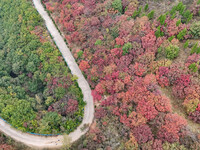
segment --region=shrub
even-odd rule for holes
[[[62,87],[59,87],[55,89],[55,94],[56,98],[60,99],[63,98],[66,92],[66,89]]]
[[[195,43],[192,48],[190,54],[192,54],[196,53],[198,47],[198,43]]]
[[[118,10],[121,14],[123,12],[122,3],[122,1],[120,0],[114,0],[112,4],[112,7],[116,10]]]
[[[187,67],[193,72],[197,72],[198,70],[198,64],[194,63],[191,64]]]
[[[181,19],[179,19],[176,23],[177,28],[181,23]]]
[[[171,45],[165,48],[166,59],[167,58],[172,60],[178,56],[179,52],[179,50],[180,50],[178,46],[174,45]]]
[[[196,112],[193,112],[189,114],[189,118],[193,120],[194,121],[199,124],[200,122],[200,112],[198,111],[194,111]]]
[[[77,54],[79,59],[80,58],[81,58],[83,54],[83,51],[81,49]]]
[[[198,47],[198,43],[196,43],[192,48],[190,54],[195,54],[193,53],[199,54],[200,52],[200,47]]]
[[[145,100],[140,100],[137,107],[137,111],[144,116],[147,120],[151,120],[155,118],[158,114],[158,111],[155,109],[154,104],[150,101],[146,102]]]
[[[181,2],[180,1],[176,7],[176,11],[180,11],[179,12],[182,16],[184,11],[186,7],[186,6],[182,4],[184,3]]]
[[[167,39],[171,42],[175,37],[176,36],[172,36]]]
[[[187,29],[186,28],[179,32],[179,35],[178,33],[177,37],[179,41],[184,39],[184,37],[187,33]]]
[[[153,19],[155,12],[153,9],[147,16],[150,20]]]
[[[198,106],[199,102],[199,100],[197,99],[189,99],[188,101],[187,97],[183,104],[185,106],[187,113],[190,113],[195,111]]]
[[[182,134],[181,131],[182,128],[187,125],[187,121],[181,117],[177,114],[167,114],[165,117],[165,122],[159,130],[158,133],[157,137],[163,141],[167,141],[171,143],[176,142],[178,142],[181,134]]]
[[[102,40],[98,39],[95,43],[95,45],[102,45]]]
[[[111,35],[112,35],[114,39],[118,37],[119,35],[119,30],[117,26],[116,26],[112,28],[111,29]]]
[[[155,52],[157,50],[156,43],[156,39],[155,32],[154,31],[150,31],[148,34],[142,37],[142,47],[147,51],[151,52]]]
[[[141,125],[139,126],[134,128],[133,133],[134,137],[138,140],[137,141],[139,144],[148,142],[149,141],[153,140],[153,135],[151,130],[148,125]]]
[[[199,38],[200,36],[200,21],[193,23],[190,28],[190,35],[191,33],[194,38]]]
[[[82,60],[79,65],[79,68],[83,71],[84,71],[89,68],[90,68],[90,66],[88,62],[83,60]]]
[[[189,44],[189,40],[188,40],[184,43],[184,47],[185,49],[188,48]]]
[[[161,31],[161,27],[159,27],[161,26],[157,27],[157,32],[156,30],[155,34],[157,38],[163,36],[164,36],[164,32]]]
[[[159,84],[160,84],[161,87],[169,86],[169,79],[167,77],[169,70],[169,68],[167,67],[159,67],[157,74],[157,77],[156,75]]]
[[[172,143],[165,142],[163,145],[163,150],[188,150],[183,146],[185,145],[180,145],[178,142]]]
[[[149,5],[147,3],[144,8],[144,11],[147,11],[149,7]]]
[[[138,10],[134,11],[133,16],[132,14],[132,18],[134,18],[134,19],[139,16],[142,10],[141,6]]]
[[[159,20],[161,25],[164,25],[165,23],[166,18],[166,14],[162,15],[157,19]]]
[[[186,109],[186,111],[188,114],[195,111],[197,109],[199,102],[199,98],[200,98],[198,93],[195,91],[194,91],[190,94],[188,94],[183,103],[183,105]]]
[[[193,18],[193,14],[188,10],[184,12],[182,16],[183,16],[182,22],[185,23],[187,23]]]
[[[132,44],[129,42],[125,44],[124,45],[122,49],[123,51],[123,55],[127,54],[129,51],[130,50],[132,49]]]

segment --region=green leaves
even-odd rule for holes
[[[147,3],[144,8],[145,13],[148,9],[149,7],[149,6]]]
[[[125,44],[124,45],[122,49],[123,51],[123,55],[127,54],[128,53],[131,48],[132,50],[132,44],[129,42]]]
[[[122,5],[122,1],[120,0],[114,0],[112,3],[112,7],[116,10],[117,10],[121,13],[123,13]]]
[[[49,34],[45,30],[42,19],[29,0],[1,0],[0,3],[0,61],[0,116],[7,120],[12,125],[23,131],[37,132],[44,131],[48,134],[53,133],[60,133],[65,131],[65,128],[61,131],[60,126],[64,123],[60,121],[61,116],[57,114],[58,113],[48,114],[47,110],[49,106],[55,103],[66,95],[72,97],[79,102],[77,106],[81,107],[77,110],[77,116],[62,116],[65,119],[69,117],[73,122],[76,122],[74,129],[81,121],[81,119],[77,121],[76,117],[83,114],[82,110],[84,105],[82,93],[75,79],[70,72],[70,71],[63,59],[61,54],[52,41],[46,42],[49,38]],[[78,57],[82,56],[83,52],[79,51]],[[39,115],[38,110],[41,114],[41,117],[34,118]],[[52,116],[53,121],[45,122],[51,119]],[[40,121],[43,116],[45,116],[44,120]],[[101,41],[97,41],[97,44],[101,44]],[[56,122],[56,125],[50,124]]]
[[[63,98],[66,92],[66,89],[62,87],[59,87],[55,89],[55,95],[57,99],[59,99]]]
[[[176,15],[177,12],[179,12],[179,13],[182,17],[181,22],[183,23],[187,23],[193,18],[193,14],[188,10],[186,10],[186,5],[185,5],[181,2],[179,2],[178,5],[173,7],[170,12],[171,18],[174,19]]]
[[[61,115],[60,115],[56,112],[47,112],[42,119],[40,123],[39,123],[41,128],[39,128],[39,132],[43,134],[50,134],[50,131],[53,131],[53,134],[58,134],[60,130],[60,124],[62,123],[62,119]]]
[[[142,10],[141,6],[138,10],[135,10],[132,16],[133,19],[134,17],[134,20],[137,16],[138,18]]]
[[[193,53],[199,54],[200,52],[200,46],[199,48],[198,43],[195,43],[190,52],[190,54],[195,54]]]
[[[24,131],[26,130],[24,126],[23,128],[23,123],[35,119],[36,115],[31,106],[30,103],[25,100],[16,100],[18,101],[14,104],[16,105],[8,105],[4,108],[3,109],[1,113],[1,116],[14,126],[20,128]]]
[[[197,72],[198,70],[199,61],[197,64],[195,63],[190,64],[188,67],[192,72]]]
[[[192,34],[193,37],[195,38],[199,38],[200,36],[200,21],[196,22],[195,22],[190,26],[190,30],[189,33]]]
[[[172,60],[178,56],[180,50],[178,46],[171,45],[165,48],[166,58],[167,58]]]
[[[187,40],[184,44],[184,48],[186,49],[189,45],[189,40]]]
[[[95,43],[95,45],[102,45],[102,40],[98,39]]]
[[[187,29],[186,28],[179,32],[178,36],[177,34],[177,39],[180,41],[184,39],[184,37],[187,33]]]
[[[161,31],[161,26],[160,26],[158,27],[157,28],[157,32],[156,30],[155,35],[157,38],[160,37],[164,36],[164,32]]]
[[[165,23],[166,18],[166,14],[162,15],[157,19],[159,20],[161,25],[164,25]]]
[[[150,13],[149,12],[147,16],[150,20],[153,19],[155,12],[153,9]]]

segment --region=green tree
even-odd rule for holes
[[[36,71],[36,67],[34,63],[35,62],[28,62],[27,66],[26,64],[26,69],[28,72],[32,72],[32,73]]]
[[[1,113],[1,116],[5,119],[9,121],[12,125],[19,128],[24,131],[25,131],[25,127],[23,127],[23,123],[28,121],[31,120],[35,119],[36,116],[32,108],[30,103],[24,100],[19,100],[14,104],[16,105],[8,105],[4,108],[3,109]]]
[[[125,44],[124,45],[122,49],[123,51],[123,55],[127,54],[128,53],[131,48],[132,50],[132,44],[129,42]]]
[[[180,50],[178,46],[175,45],[171,45],[165,48],[165,50],[166,58],[171,59],[171,60],[177,57],[179,53]]]
[[[150,20],[153,19],[155,12],[153,9],[150,13],[149,12],[147,16]]]
[[[60,127],[61,121],[62,123],[62,119],[61,115],[60,115],[56,112],[47,112],[44,116],[39,124],[38,131],[39,129],[40,133],[46,134],[50,134],[51,133],[55,134],[59,133]]]
[[[184,37],[187,33],[187,29],[186,28],[179,32],[179,35],[178,33],[177,37],[179,41],[184,39]]]
[[[123,13],[122,1],[120,0],[114,0],[112,3],[112,7],[116,10],[117,10],[121,13]]]
[[[57,99],[59,99],[63,98],[66,93],[66,89],[62,87],[59,87],[55,89],[55,95]]]

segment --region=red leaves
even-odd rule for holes
[[[145,65],[141,64],[136,62],[134,66],[135,71],[134,69],[134,71],[135,75],[140,76],[142,76],[146,73],[147,69]]]
[[[45,2],[46,8],[46,9],[53,12],[54,11],[54,7],[52,7],[52,4],[48,2],[46,4]]]
[[[169,72],[169,68],[167,67],[159,67],[159,77],[163,76],[167,76]]]
[[[167,23],[167,28],[168,36],[170,37],[178,34],[179,32],[179,28],[176,24],[178,20],[179,19],[174,18],[176,19],[170,20],[172,19],[166,19]]]
[[[75,31],[75,27],[72,21],[68,22],[64,22],[64,26],[68,32],[74,32]]]
[[[190,79],[190,75],[182,74],[176,81],[177,86],[178,85],[181,85],[185,87],[189,86],[190,82],[191,82]]]
[[[167,114],[165,118],[165,122],[160,129],[158,133],[158,137],[163,141],[167,141],[171,143],[173,142],[177,142],[179,139],[182,133],[181,134],[181,129],[187,125],[187,121],[181,117],[177,114]]]
[[[160,24],[151,23],[146,16],[134,20],[127,17],[132,14],[136,7],[128,0],[123,0],[123,9],[127,8],[125,15],[113,16],[113,12],[105,11],[105,5],[111,4],[106,1],[85,0],[64,0],[60,7],[60,14],[59,21],[66,30],[71,33],[66,37],[70,46],[76,45],[75,49],[79,48],[84,51],[83,57],[78,59],[80,69],[86,73],[88,81],[93,89],[92,94],[97,104],[104,107],[120,118],[120,122],[131,128],[132,131],[139,144],[149,142],[154,144],[150,147],[161,149],[163,141],[173,142],[179,140],[181,128],[186,125],[186,121],[177,115],[169,114],[165,117],[166,114],[172,111],[171,106],[170,99],[162,95],[160,87],[164,87],[173,86],[173,92],[175,96],[183,98],[194,91],[198,91],[198,88],[191,86],[190,76],[186,74],[188,70],[179,64],[171,65],[169,61],[165,64],[165,60],[157,61],[155,58],[157,49],[163,42],[167,40],[169,36],[177,35],[179,31],[185,28],[184,25],[176,26],[177,19],[166,18],[166,26],[161,26],[161,30],[165,32],[163,37],[156,38],[155,33],[155,29]],[[157,123],[154,131],[158,130],[158,137],[162,140],[153,140],[153,135],[149,127],[144,123],[153,123],[158,116],[164,121]],[[95,117],[99,119],[107,115],[104,109],[100,107],[96,109]],[[122,48],[125,43],[129,43],[133,46],[126,55],[122,56]],[[193,114],[189,115],[199,121],[199,116],[200,106],[198,106]],[[199,56],[192,56],[187,59],[187,64],[199,61]],[[104,44],[95,45],[96,39],[101,39]],[[151,71],[150,69],[154,61],[156,64]],[[156,76],[149,73],[156,73]],[[169,67],[161,67],[163,66],[171,66]],[[100,15],[105,13],[107,15]]]
[[[169,72],[169,68],[165,67],[159,67],[159,69],[157,73],[157,77],[156,75],[159,84],[160,84],[161,87],[169,86],[170,82],[169,84],[169,80],[167,76]]]
[[[91,26],[96,26],[100,25],[100,21],[99,21],[98,17],[92,17],[91,20],[90,24],[91,22]]]
[[[181,74],[179,78],[177,78],[177,79],[174,86],[173,87],[173,94],[177,97],[182,99],[185,98],[186,94],[185,92],[185,88],[189,87],[191,81],[190,80],[190,75],[182,74],[182,76]]]
[[[186,65],[187,68],[190,64],[194,63],[197,63],[200,59],[200,55],[195,53],[191,55],[187,58],[187,61],[185,65]]]
[[[91,93],[93,97],[94,101],[100,101],[102,97],[100,94],[97,94],[99,93],[94,90],[92,90],[92,93]]]
[[[79,65],[79,67],[82,71],[86,71],[89,67],[90,69],[90,66],[88,62],[84,60],[82,60]]]
[[[139,144],[145,143],[149,141],[153,140],[153,135],[151,130],[148,125],[142,125],[135,127],[133,130],[133,134]]]
[[[195,122],[199,124],[200,124],[200,111],[196,111],[194,112],[193,112],[189,114],[189,118],[193,120]]]
[[[173,19],[172,19],[169,17],[167,17],[166,21],[165,21],[167,25],[166,29],[167,33],[166,33],[168,36],[169,37],[177,35],[179,32],[186,28],[187,30],[189,26],[185,24],[180,23],[178,27],[177,24],[178,19],[177,18]]]
[[[137,112],[138,112],[144,116],[147,120],[151,120],[155,118],[158,114],[158,112],[155,108],[154,105],[155,104],[150,101],[146,102],[143,98],[143,100],[140,100],[137,107]]]
[[[124,40],[121,38],[118,37],[114,40],[116,40],[116,44],[119,45],[123,46],[124,44]]]
[[[128,118],[127,119],[126,115],[120,117],[120,121],[126,125],[127,126],[133,129],[133,128],[138,126],[141,125],[145,124],[146,122],[146,120],[141,114],[134,111],[133,112],[129,114]]]
[[[196,110],[200,112],[200,105],[199,103],[196,109]]]
[[[170,101],[170,99],[164,96],[157,96],[154,98],[155,104],[156,109],[160,112],[171,112],[172,111],[172,107]]]
[[[100,107],[100,108],[95,109],[95,116],[97,119],[104,118],[102,117],[106,116],[106,110],[104,108]]]
[[[114,84],[113,89],[116,93],[120,92],[120,91],[124,90],[125,85],[124,84],[123,82],[118,79],[117,79]]]
[[[13,150],[16,149],[11,146],[12,145],[4,144],[0,144],[0,149],[3,150]]]
[[[66,115],[67,114],[75,112],[78,108],[78,104],[77,100],[69,99],[67,103]]]
[[[101,83],[100,81],[100,84],[99,82],[95,88],[96,92],[98,92],[100,94],[106,93],[104,92],[106,91],[104,86],[102,81]]]
[[[155,33],[156,32],[152,31],[150,32],[146,35],[147,36],[142,37],[142,45],[145,50],[146,48],[146,51],[155,52],[156,48],[155,46],[156,42],[156,38]]]

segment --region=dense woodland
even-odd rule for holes
[[[41,17],[32,5],[31,1],[25,0],[1,0],[0,3],[0,69],[0,116],[13,126],[25,132],[31,132],[43,134],[53,134],[68,133],[74,130],[81,122],[83,117],[84,107],[83,96],[81,90],[80,90],[76,81],[76,77],[72,75],[69,69],[62,58],[61,54],[52,41],[45,27]]]
[[[86,150],[103,149],[112,150],[110,149],[131,150],[137,149],[148,150],[173,150],[200,149],[200,86],[199,77],[200,45],[198,40],[200,37],[200,24],[199,20],[200,12],[200,0],[191,1],[187,0],[180,2],[169,0],[165,1],[159,0],[151,1],[131,0],[42,0],[60,30],[64,35],[71,50],[78,63],[80,68],[86,76],[91,87],[95,103],[95,119],[88,134],[76,143],[74,144],[73,149],[82,149]]]

